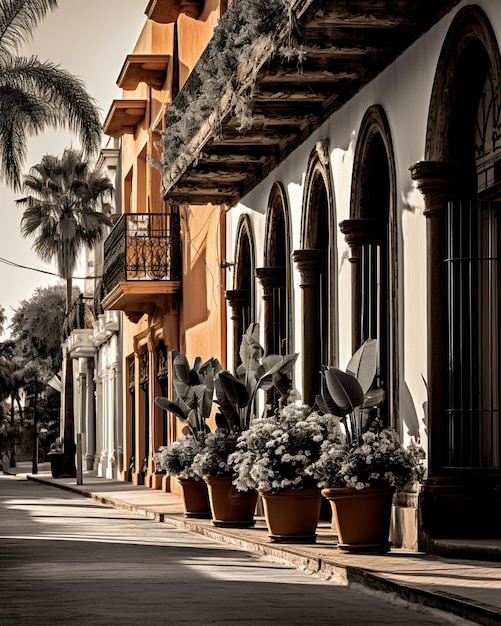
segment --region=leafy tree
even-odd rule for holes
[[[48,381],[60,370],[62,361],[61,348],[62,331],[65,318],[65,288],[62,284],[43,288],[38,288],[29,300],[23,300],[15,311],[11,321],[12,338],[8,341],[0,343],[0,397],[2,401],[0,413],[0,455],[6,454],[9,458],[11,466],[15,466],[15,448],[23,428],[32,428],[30,421],[32,415],[29,405],[24,412],[20,400],[21,390],[32,394],[35,389],[38,395],[37,404],[38,423],[45,435],[47,446],[59,433],[60,396],[47,386]]]
[[[66,313],[70,310],[72,299],[72,278],[80,253],[85,246],[90,248],[103,238],[105,225],[111,225],[111,219],[97,209],[113,191],[113,185],[99,168],[92,169],[84,159],[81,152],[71,149],[66,149],[61,157],[50,155],[44,156],[41,162],[30,169],[30,173],[24,177],[23,190],[27,195],[16,202],[24,208],[21,226],[21,231],[24,237],[35,237],[33,248],[36,254],[45,262],[55,260],[59,274],[67,282],[67,292]]]
[[[18,190],[21,185],[21,171],[27,154],[27,138],[38,134],[47,127],[65,126],[79,135],[85,154],[89,156],[99,148],[102,134],[99,114],[94,100],[87,93],[83,82],[64,69],[48,61],[42,62],[35,56],[27,57],[19,56],[19,49],[32,35],[35,28],[48,12],[58,7],[58,0],[0,0],[0,178]]]
[[[62,358],[61,347],[62,331],[65,319],[65,287],[61,284],[36,289],[32,297],[28,300],[21,301],[18,307],[14,312],[11,322],[12,339],[16,342],[16,352],[28,360],[37,360],[43,367],[48,379],[60,371]],[[79,292],[75,288],[75,293]]]

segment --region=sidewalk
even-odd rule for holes
[[[486,625],[501,624],[501,562],[451,559],[394,549],[386,555],[364,555],[346,554],[336,549],[337,539],[326,522],[319,525],[317,543],[313,545],[291,545],[270,543],[264,519],[258,517],[255,529],[224,529],[214,527],[209,520],[185,519],[181,498],[173,494],[114,480],[99,478],[90,472],[84,473],[83,485],[76,485],[76,478],[52,479],[49,464],[39,464],[39,474],[31,475],[31,463],[20,463],[18,468],[4,468],[5,473],[21,475],[31,480],[45,483],[91,498],[115,508],[130,510],[171,525],[204,535],[237,548],[285,562],[296,568],[350,584],[359,584],[376,590],[394,594],[405,600],[443,610],[477,623]],[[500,551],[500,542],[491,545],[486,542],[485,549]]]

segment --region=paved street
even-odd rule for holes
[[[115,624],[167,624],[172,626],[201,624],[250,625],[285,624],[289,626],[317,624],[404,625],[467,624],[463,620],[441,613],[407,608],[405,604],[323,580],[276,563],[236,550],[194,534],[158,523],[130,512],[110,508],[86,498],[29,481],[0,475],[0,624],[7,626],[33,626],[82,624],[111,626]]]

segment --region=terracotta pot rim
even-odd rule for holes
[[[174,477],[181,483],[190,483],[197,482],[201,483],[204,481],[200,478],[191,478],[185,479],[187,478],[181,478],[177,476]]]
[[[346,487],[332,488],[325,488],[321,490],[322,495],[326,497],[331,496],[337,496],[341,497],[346,496],[350,496],[358,494],[384,494],[389,493],[393,494],[397,488],[390,486],[385,487],[371,487],[362,489],[358,489]]]
[[[264,497],[280,497],[289,496],[293,494],[297,494],[301,496],[307,497],[311,497],[321,495],[320,489],[294,489],[290,488],[288,489],[278,490],[276,491],[258,490],[259,494],[260,494]]]
[[[201,478],[206,482],[228,482],[229,480],[232,482],[236,476],[228,474],[223,474],[225,475],[205,475]]]

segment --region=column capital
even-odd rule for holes
[[[378,238],[377,221],[372,218],[364,218],[360,217],[342,221],[339,225],[341,231],[345,237],[347,243],[351,249],[362,246],[362,245],[376,242]]]
[[[410,167],[411,176],[417,183],[418,188],[424,196],[426,205],[424,214],[428,217],[434,214],[441,213],[445,210],[445,203],[449,200],[470,198],[476,193],[475,170],[470,165],[462,163],[449,161],[419,161]]]
[[[230,306],[233,310],[238,310],[247,304],[248,300],[248,291],[244,289],[237,289],[235,290],[226,290],[225,297],[228,302]]]
[[[263,288],[265,298],[272,293],[271,292],[274,288],[278,288],[284,286],[285,274],[285,267],[270,266],[268,267],[263,267],[255,269],[255,274]]]
[[[296,264],[301,275],[301,282],[300,286],[303,288],[313,286],[317,284],[319,279],[320,274],[325,262],[325,250],[321,249],[300,249],[293,252],[293,259]]]

